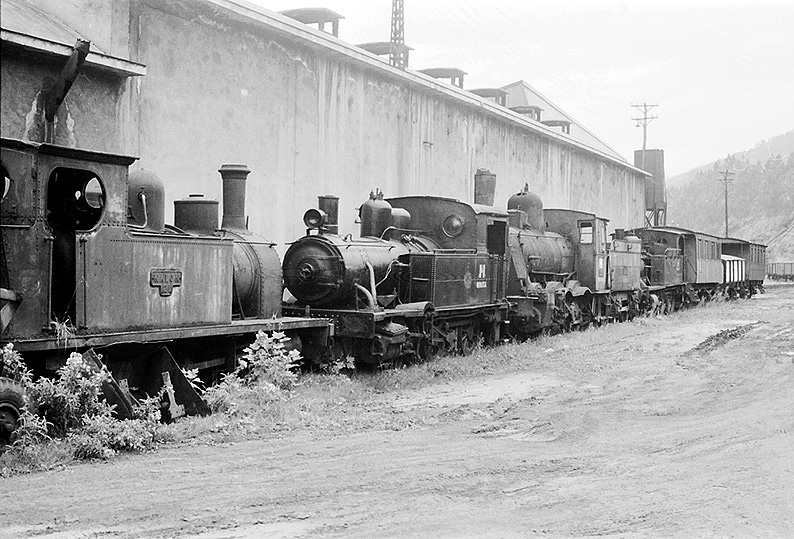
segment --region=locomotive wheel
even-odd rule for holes
[[[7,378],[0,378],[0,443],[4,444],[9,442],[12,434],[16,428],[24,406],[24,389],[19,383]]]
[[[465,356],[471,354],[479,344],[480,331],[478,326],[463,326],[458,329],[457,341],[459,354]]]
[[[439,352],[438,347],[433,344],[431,338],[422,338],[418,344],[417,349],[418,356],[421,360],[426,361],[430,361],[434,360]]]

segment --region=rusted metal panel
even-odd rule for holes
[[[644,267],[641,251],[641,241],[635,237],[634,238],[618,239],[613,240],[611,249],[609,255],[610,277],[610,288],[614,291],[625,291],[636,290],[640,289],[641,274]]]
[[[388,316],[386,311],[362,311],[350,309],[312,309],[308,311],[304,308],[292,307],[284,307],[283,312],[290,316],[300,316],[324,318],[332,321],[334,325],[334,335],[342,337],[369,338],[374,338],[377,323],[385,320]]]
[[[101,229],[98,233],[77,235],[77,325],[95,331],[119,328],[169,327],[193,325],[227,323],[231,321],[231,295],[233,242],[216,238],[135,234],[118,227]]]
[[[437,252],[412,254],[410,260],[411,269],[410,292],[410,302],[429,301],[438,309],[447,306],[481,305],[495,302],[500,283],[500,277],[504,267],[504,258],[485,254],[448,253]]]

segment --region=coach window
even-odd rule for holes
[[[593,244],[593,224],[589,222],[582,222],[579,224],[580,238],[580,244]]]

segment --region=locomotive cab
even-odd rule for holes
[[[3,251],[3,289],[14,289],[21,298],[15,316],[4,324],[4,339],[17,341],[23,350],[27,341],[46,340],[51,327],[78,328],[87,326],[85,300],[86,285],[84,271],[88,266],[83,255],[85,245],[94,240],[102,229],[114,223],[123,223],[126,216],[123,210],[124,196],[127,168],[135,159],[131,157],[32,143],[9,139],[2,139],[2,161],[10,180],[8,192],[2,203]]]
[[[609,274],[608,262],[609,240],[607,233],[607,226],[608,220],[590,213],[572,210],[556,209],[548,209],[544,212],[547,229],[568,238],[574,246],[578,264],[575,270],[579,284],[593,292],[609,290],[608,278]]]

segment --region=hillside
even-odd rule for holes
[[[724,159],[691,171],[689,181],[679,182],[668,188],[668,224],[701,231],[719,236],[724,236],[724,185],[719,180],[725,170],[732,172],[733,183],[729,187],[729,200],[728,207],[730,236],[768,244],[768,261],[794,261],[794,131],[764,142],[741,154],[730,155]]]
[[[771,157],[787,156],[794,151],[794,131],[791,131],[766,140],[761,140],[748,150],[732,153],[730,156],[743,162],[747,162],[754,163],[760,161],[764,162]],[[689,183],[695,179],[697,174],[703,172],[712,170],[713,163],[708,163],[678,175],[666,178],[667,187],[677,187]],[[738,169],[743,167],[737,165]]]

